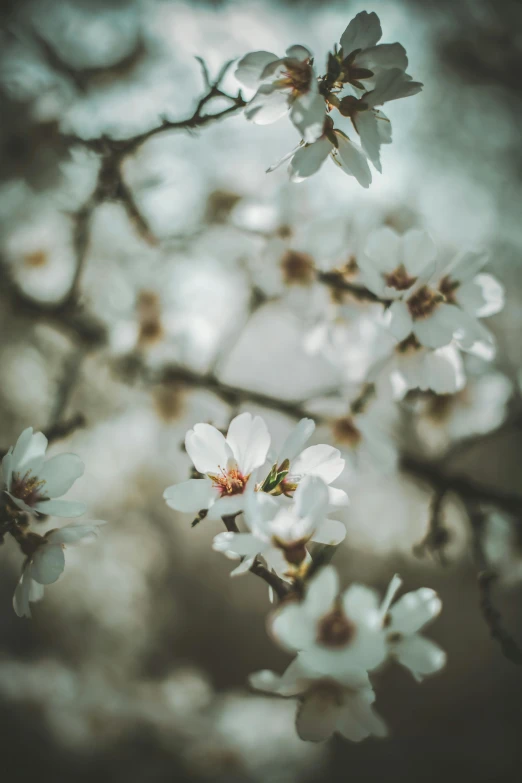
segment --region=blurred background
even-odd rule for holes
[[[481,552],[496,575],[495,601],[506,627],[522,641],[522,519],[493,503],[495,493],[521,493],[520,394],[522,303],[522,172],[521,123],[522,7],[516,0],[337,2],[177,2],[169,0],[4,0],[0,14],[0,449],[7,449],[27,426],[64,433],[50,452],[75,451],[87,468],[69,495],[88,503],[90,517],[109,521],[94,545],[68,550],[66,572],[27,621],[15,617],[11,600],[23,560],[13,540],[5,540],[0,553],[0,739],[3,781],[86,781],[360,781],[521,780],[522,670],[502,655],[482,616],[472,533],[458,492],[443,495],[444,554],[425,546],[434,489],[417,464],[443,475],[465,475],[490,494]],[[352,505],[342,514],[349,533],[334,557],[345,585],[356,579],[384,590],[393,573],[400,572],[408,589],[428,585],[440,592],[445,608],[429,633],[449,653],[446,670],[419,686],[396,666],[377,676],[377,708],[390,726],[390,738],[354,745],[337,738],[323,746],[302,743],[295,734],[293,701],[266,698],[248,691],[248,673],[265,667],[281,672],[290,660],[266,636],[267,586],[251,574],[230,580],[231,563],[210,548],[219,525],[205,520],[192,530],[190,517],[167,509],[161,495],[166,486],[189,477],[190,465],[183,448],[184,432],[199,420],[224,428],[238,410],[262,413],[278,445],[299,417],[309,412],[319,419],[314,442],[330,442],[345,451],[348,469],[337,483],[348,490]],[[506,308],[489,322],[500,346],[494,363],[467,361],[468,387],[454,399],[415,395],[399,406],[377,401],[372,410],[380,435],[378,454],[356,455],[342,421],[350,399],[356,398],[371,363],[387,349],[374,307],[336,297],[307,274],[309,259],[322,269],[342,268],[356,257],[369,231],[384,223],[402,231],[414,225],[426,227],[444,253],[475,246],[489,250],[491,271],[506,287]],[[351,18],[362,9],[379,13],[386,43],[398,40],[407,48],[412,76],[426,85],[421,95],[390,105],[395,141],[383,149],[383,169],[367,192],[329,162],[305,184],[289,185],[284,168],[268,176],[264,170],[299,141],[289,122],[258,128],[237,112],[197,130],[164,131],[128,151],[92,139],[128,139],[168,121],[186,121],[207,89],[198,57],[203,58],[212,81],[225,63],[255,49],[282,52],[295,42],[313,49],[318,71]],[[218,95],[203,108],[212,115],[232,104]],[[239,93],[231,68],[220,86],[231,97]]]

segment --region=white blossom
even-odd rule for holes
[[[309,666],[324,674],[340,674],[361,670],[368,671],[380,665],[386,657],[386,646],[382,623],[383,615],[377,594],[371,589],[355,583],[339,597],[339,580],[336,570],[331,566],[326,566],[309,582],[303,602],[284,605],[271,617],[270,628],[275,639],[284,647],[291,651],[302,652],[302,660]]]
[[[388,226],[383,226],[371,234],[367,242],[364,254],[360,260],[361,275],[366,286],[381,299],[394,299],[403,298],[412,288],[419,278],[432,274],[435,270],[436,248],[430,236],[424,231],[413,229],[400,236]]]
[[[251,566],[256,556],[262,556],[270,569],[285,577],[289,572],[296,571],[309,559],[307,548],[308,542],[337,545],[345,538],[346,530],[341,522],[327,518],[329,507],[328,487],[319,476],[305,476],[296,489],[293,503],[282,503],[266,493],[249,488],[246,494],[244,515],[250,532],[222,532],[214,538],[213,548],[217,551],[222,551],[232,558],[245,558],[233,575],[246,572]]]
[[[12,446],[2,460],[2,470],[6,493],[14,504],[23,511],[65,517],[74,517],[82,515],[87,510],[83,503],[58,499],[70,489],[73,484],[84,472],[84,464],[77,455],[69,453],[60,454],[46,461],[45,454],[48,442],[42,432],[33,433],[33,428],[29,427],[21,433],[14,448]]]
[[[391,607],[385,616],[384,623],[386,629],[388,651],[391,656],[406,668],[410,670],[415,679],[420,682],[425,676],[438,672],[446,663],[446,654],[438,645],[418,633],[440,613],[442,604],[435,591],[429,588],[421,588],[404,595]]]
[[[291,120],[305,141],[313,142],[321,135],[326,111],[325,100],[319,92],[317,79],[311,62],[312,54],[306,47],[297,45],[287,49],[285,57],[279,58],[274,54],[264,51],[250,53],[241,59],[235,73],[236,78],[246,87],[257,87],[257,91],[245,109],[245,117],[260,125],[272,123],[289,113]]]
[[[316,173],[329,156],[345,173],[356,178],[363,187],[368,188],[372,181],[372,177],[366,156],[362,149],[356,144],[341,130],[334,127],[332,118],[328,115],[324,121],[322,133],[313,143],[301,142],[298,146],[273,165],[269,167],[268,172],[272,172],[285,162],[289,161],[288,169],[291,181],[300,182]]]
[[[19,617],[31,617],[30,603],[42,600],[44,593],[44,586],[56,582],[63,572],[65,565],[64,550],[66,546],[76,544],[85,539],[91,538],[97,535],[99,526],[106,523],[100,520],[86,522],[75,522],[63,527],[48,531],[37,543],[33,552],[27,559],[23,567],[22,575],[14,594],[13,602],[14,610]]]
[[[408,65],[408,61],[405,50],[400,43],[386,44],[378,44],[382,36],[382,30],[377,13],[362,11],[351,20],[340,39],[340,45],[341,49],[338,56],[342,64],[340,79],[345,82],[359,84],[363,83],[370,84],[374,81],[375,76],[388,69],[398,69],[404,73]],[[372,73],[363,73],[368,70]]]
[[[296,718],[296,729],[301,739],[315,742],[327,740],[335,731],[353,742],[358,742],[370,736],[384,737],[387,733],[386,725],[373,709],[375,694],[366,674],[362,671],[336,678],[321,674],[308,667],[299,654],[280,677],[268,669],[250,675],[250,684],[257,690],[285,697],[297,697],[299,701]]]
[[[173,485],[166,489],[163,495],[169,507],[182,512],[197,512],[208,509],[209,518],[217,519],[224,515],[236,514],[242,510],[244,500],[243,495],[249,478],[253,471],[265,463],[270,445],[270,436],[265,423],[260,416],[253,417],[250,413],[242,413],[231,420],[226,438],[222,433],[210,424],[202,423],[196,424],[187,434],[185,440],[186,450],[193,463],[196,470],[205,476]]]

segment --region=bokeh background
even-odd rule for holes
[[[327,745],[304,744],[294,735],[294,703],[255,695],[246,686],[248,673],[264,667],[281,671],[289,660],[266,636],[267,588],[252,575],[230,580],[231,563],[210,549],[219,525],[205,521],[192,530],[190,517],[169,510],[162,499],[163,488],[189,475],[183,435],[198,420],[224,427],[238,409],[262,413],[280,444],[302,410],[326,410],[321,397],[358,388],[380,345],[370,309],[356,307],[333,352],[313,340],[327,310],[324,288],[286,285],[278,264],[292,242],[327,267],[356,255],[370,228],[387,223],[401,231],[414,224],[426,227],[444,251],[481,246],[491,253],[490,269],[506,286],[506,308],[490,322],[500,347],[493,365],[469,362],[470,392],[459,400],[465,420],[428,416],[423,401],[382,411],[389,439],[400,452],[470,476],[481,486],[509,493],[521,492],[519,369],[522,365],[520,73],[522,66],[522,5],[514,0],[338,2],[228,2],[17,0],[2,3],[0,18],[0,448],[7,448],[27,425],[46,430],[80,415],[83,423],[53,444],[52,451],[71,450],[82,456],[87,470],[70,495],[89,503],[89,516],[109,521],[96,543],[67,552],[67,570],[27,621],[16,618],[11,605],[22,557],[11,539],[0,550],[0,751],[3,781],[148,781],[366,781],[520,781],[522,712],[522,670],[502,655],[482,617],[470,528],[457,494],[447,493],[443,511],[449,537],[443,559],[418,550],[427,530],[432,488],[410,473],[350,468],[343,480],[353,502],[344,515],[349,534],[334,558],[345,583],[359,579],[382,590],[397,570],[409,589],[429,585],[440,591],[445,609],[429,632],[449,653],[446,670],[420,686],[395,666],[378,675],[377,708],[391,726],[390,738],[354,745],[335,739]],[[390,106],[395,142],[383,150],[383,172],[366,192],[329,162],[309,182],[289,186],[284,169],[267,176],[264,170],[298,141],[289,122],[256,128],[238,114],[194,132],[174,131],[157,135],[124,158],[119,188],[96,192],[100,151],[72,139],[127,138],[156,126],[163,116],[175,121],[190,117],[205,87],[196,55],[204,59],[212,78],[226,62],[256,48],[280,52],[293,43],[307,44],[321,62],[354,14],[363,9],[380,13],[385,40],[406,45],[412,75],[426,84],[420,96]],[[499,576],[494,594],[507,628],[522,640],[520,519],[491,513],[485,549]],[[341,433],[325,422],[314,439],[343,445]],[[471,435],[486,429],[467,449],[449,453],[455,435]],[[222,89],[238,94],[232,68]],[[218,97],[205,108],[214,113],[228,104]]]

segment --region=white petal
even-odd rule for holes
[[[306,443],[312,435],[315,429],[315,422],[309,418],[302,418],[287,437],[284,442],[279,452],[277,459],[278,466],[286,459],[292,461],[301,451]]]
[[[304,477],[300,482],[294,496],[294,510],[298,517],[307,517],[312,519],[318,521],[327,513],[329,502],[329,496],[328,487],[321,477],[308,475]]]
[[[390,331],[397,340],[401,341],[408,337],[412,331],[413,327],[413,321],[405,301],[394,301],[389,309],[390,317],[389,327]]]
[[[303,702],[298,708],[296,718],[296,727],[298,735],[303,741],[320,742],[329,739],[336,729],[340,711],[335,695],[330,688],[326,689],[312,689],[304,698]]]
[[[382,171],[380,160],[380,153],[381,139],[378,127],[378,122],[374,114],[371,110],[356,112],[353,118],[353,123],[358,134],[359,134],[363,150],[379,172]]]
[[[374,618],[380,619],[379,604],[379,598],[376,591],[363,585],[357,584],[353,584],[343,593],[342,602],[345,613],[347,617],[356,622],[370,618],[371,623]]]
[[[298,150],[304,147],[303,142],[300,142],[296,147],[286,154],[275,163],[269,166],[265,173],[270,173],[274,171],[280,167],[284,163],[294,156]]]
[[[346,58],[349,54],[357,49],[365,49],[375,45],[380,39],[382,35],[382,31],[379,19],[376,13],[363,11],[358,14],[350,21],[341,38],[340,42],[343,58]]]
[[[446,653],[437,645],[430,640],[415,634],[404,639],[392,647],[394,657],[404,666],[410,670],[416,680],[420,681],[426,676],[437,672],[446,664]]]
[[[466,250],[457,255],[453,260],[446,271],[453,280],[457,280],[461,283],[465,282],[474,278],[476,274],[480,272],[487,263],[489,259],[488,255],[482,251],[479,252]]]
[[[330,545],[337,545],[346,537],[346,529],[343,523],[339,521],[327,518],[325,518],[316,530],[312,538],[312,542]]]
[[[12,448],[11,447],[7,453],[4,456],[2,460],[2,473],[5,487],[9,492],[11,488],[12,470]]]
[[[173,509],[183,512],[197,512],[208,508],[219,495],[217,490],[210,479],[205,478],[203,479],[193,479],[170,486],[164,491],[163,496],[168,506]]]
[[[473,280],[462,285],[458,289],[456,293],[456,298],[460,306],[469,313],[481,318],[488,317],[497,313],[504,308],[505,296],[504,288],[500,282],[491,275],[482,273],[477,275]]]
[[[388,70],[381,71],[377,76],[374,89],[365,96],[364,100],[371,107],[382,105],[383,103],[413,95],[421,91],[423,86],[421,83],[412,81],[402,70],[393,68]]]
[[[258,90],[255,95],[245,108],[245,114],[246,118],[260,125],[271,124],[287,114],[289,109],[289,102],[290,92],[281,90],[272,84],[263,84]]]
[[[372,177],[366,156],[358,146],[349,139],[337,131],[335,134],[338,142],[338,146],[333,155],[334,161],[342,168],[344,172],[356,178],[360,185],[366,188],[372,183]]]
[[[442,605],[440,600],[435,591],[429,588],[422,588],[404,595],[393,605],[389,611],[391,619],[391,629],[402,634],[409,634],[417,632],[437,616],[440,612]]]
[[[85,467],[83,462],[77,455],[70,453],[62,453],[50,459],[44,463],[38,474],[38,478],[45,481],[45,485],[42,489],[42,493],[47,497],[52,498],[59,497],[65,494],[79,477],[83,475]]]
[[[294,58],[300,61],[304,61],[308,60],[312,57],[312,53],[305,46],[299,45],[294,45],[286,49],[286,56],[289,57]]]
[[[427,351],[424,360],[422,375],[422,381],[417,385],[424,390],[430,389],[439,394],[452,394],[464,388],[466,380],[461,354],[455,346],[451,344],[435,351]]]
[[[63,572],[65,565],[64,551],[61,545],[48,542],[40,547],[36,552],[30,565],[30,571],[32,579],[43,585],[54,583],[60,576]]]
[[[29,427],[24,430],[19,437],[15,445],[13,453],[13,462],[15,471],[19,470],[19,465],[28,450],[33,438],[33,428]]]
[[[264,548],[264,544],[255,536],[250,533],[223,532],[215,535],[212,546],[213,550],[225,553],[232,553],[238,557],[249,557],[257,555]]]
[[[34,510],[42,514],[51,516],[70,517],[75,517],[83,515],[87,509],[86,505],[82,503],[74,501],[67,501],[59,499],[54,499],[37,502],[34,506]]]
[[[31,469],[33,473],[37,473],[39,467],[43,462],[48,441],[45,435],[41,431],[33,434],[23,450],[23,445],[20,446],[20,453],[17,455],[18,442],[13,453],[13,471],[21,473]]]
[[[401,254],[402,252],[401,239],[397,233],[388,226],[384,226],[372,232],[366,244],[365,250],[365,254],[379,272],[392,272],[399,266],[402,260]],[[367,265],[367,260],[363,259],[363,264]]]
[[[405,234],[402,239],[402,260],[405,267],[411,276],[417,277],[422,274],[424,275],[431,271],[430,264],[435,260],[437,253],[436,247],[432,239],[427,232],[417,229],[412,229]]]
[[[254,417],[249,413],[244,413],[235,417],[230,424],[227,435],[226,440],[243,475],[249,475],[252,471],[265,463],[270,445],[270,435],[263,419],[259,416]]]
[[[329,486],[328,488],[329,500],[329,504],[330,510],[350,505],[349,497],[345,491],[341,489]]]
[[[272,615],[269,625],[272,633],[278,642],[284,647],[291,651],[296,651],[306,649],[314,643],[316,631],[314,624],[308,620],[301,605],[295,604],[290,604],[283,607]]]
[[[233,456],[230,448],[227,444],[224,437],[221,432],[211,425],[204,423],[197,423],[193,429],[188,431],[186,435],[185,442],[186,450],[194,465],[200,473],[218,473],[221,468],[225,469],[229,459]]]
[[[384,722],[373,709],[372,705],[370,700],[360,693],[356,693],[347,698],[338,720],[337,728],[341,734],[352,741],[357,742],[362,740],[369,736],[383,737],[387,735],[387,728]]]
[[[319,477],[328,484],[332,483],[343,471],[346,461],[342,458],[339,450],[326,444],[319,444],[306,448],[291,464],[290,472],[291,476],[302,477],[307,475]]]
[[[263,72],[266,66],[270,63],[279,60],[276,54],[264,51],[257,51],[245,55],[239,62],[234,74],[237,80],[243,84],[246,88],[256,88]]]
[[[312,143],[318,140],[322,136],[326,114],[326,104],[323,96],[318,93],[314,93],[311,100],[304,100],[303,98],[297,97],[292,103],[290,111],[290,118],[295,127],[299,130],[303,139],[306,143]]]
[[[295,182],[301,181],[315,174],[320,168],[332,150],[332,146],[328,138],[322,137],[315,142],[304,146],[297,150],[290,163],[289,168],[290,179]]]
[[[449,344],[453,339],[463,334],[466,322],[463,312],[456,306],[447,304],[443,302],[437,305],[435,310],[427,317],[414,320],[413,330],[420,343],[427,347],[437,349]]]
[[[266,523],[274,519],[280,507],[279,502],[273,497],[264,492],[250,491],[250,480],[244,492],[244,515],[246,523],[251,529],[262,530],[266,529]]]
[[[336,570],[333,566],[329,565],[322,568],[316,576],[309,583],[305,597],[304,606],[308,617],[318,619],[329,611],[337,597],[339,592],[339,578]]]
[[[405,71],[408,65],[408,59],[404,47],[400,44],[396,42],[391,44],[380,44],[367,48],[356,56],[355,61],[356,66],[362,68],[366,68],[375,72],[380,70],[393,68]]]
[[[207,517],[210,520],[215,520],[227,515],[237,514],[243,510],[245,499],[244,494],[238,494],[234,495],[226,495],[218,499],[210,506]]]
[[[13,598],[13,608],[18,617],[24,617],[31,618],[30,602],[36,602],[42,599],[44,594],[44,587],[33,580],[30,575],[30,568],[26,568],[23,573],[15,591]]]
[[[49,543],[54,544],[64,544],[68,545],[77,543],[82,540],[91,538],[97,536],[99,532],[99,527],[107,523],[102,520],[92,520],[88,523],[78,522],[72,523],[59,529],[56,529],[46,536]]]

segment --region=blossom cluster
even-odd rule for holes
[[[31,617],[30,603],[43,599],[44,586],[56,582],[63,573],[65,565],[64,549],[68,545],[73,545],[97,535],[98,529],[104,522],[100,520],[76,521],[60,528],[54,528],[41,535],[31,528],[28,519],[35,520],[38,516],[81,517],[86,511],[86,506],[82,503],[61,498],[84,472],[84,464],[76,454],[64,453],[46,460],[45,455],[48,443],[46,436],[40,432],[33,433],[33,428],[29,427],[22,432],[15,445],[9,449],[2,461],[4,492],[7,499],[2,508],[2,527],[16,539],[25,558],[19,583],[15,591],[13,603],[16,614],[21,617]]]
[[[246,118],[260,125],[269,124],[287,115],[302,137],[298,146],[267,170],[272,171],[288,160],[290,178],[297,183],[317,172],[328,156],[346,173],[356,178],[363,187],[368,187],[372,180],[369,160],[381,172],[380,145],[390,143],[392,138],[390,120],[379,107],[388,102],[417,94],[422,88],[422,83],[414,81],[406,71],[408,61],[405,50],[400,43],[379,44],[383,31],[377,14],[363,11],[352,20],[328,57],[326,74],[317,76],[313,54],[303,45],[293,45],[287,49],[284,57],[265,51],[252,52],[241,59],[234,75],[244,87],[257,89],[245,109]],[[361,143],[353,141],[341,126],[335,127],[331,113],[335,108],[341,121],[349,120]]]
[[[343,524],[328,515],[349,502],[346,492],[331,485],[342,473],[345,463],[338,449],[323,443],[305,447],[316,427],[312,419],[304,418],[293,429],[277,453],[270,453],[271,436],[262,418],[245,412],[231,420],[226,436],[210,424],[198,423],[186,434],[185,447],[199,477],[168,487],[163,494],[168,506],[179,511],[197,513],[196,521],[222,518],[228,530],[214,537],[213,548],[240,562],[231,575],[245,574],[261,563],[266,572],[279,578],[286,589],[277,596],[283,600],[268,622],[271,635],[285,649],[298,654],[281,678],[269,671],[261,671],[250,677],[253,688],[283,696],[297,696],[300,702],[297,718],[297,730],[303,740],[322,741],[337,731],[355,742],[371,735],[384,736],[387,728],[371,706],[376,698],[368,674],[381,666],[392,657],[409,669],[417,680],[437,671],[445,664],[445,655],[439,647],[417,633],[440,612],[441,603],[434,591],[427,588],[407,594],[391,605],[402,580],[394,576],[383,603],[372,589],[354,584],[339,596],[339,578],[333,566],[323,566],[315,576],[317,545],[336,546],[343,541],[346,531]],[[241,532],[234,521],[242,513],[246,530]]]

